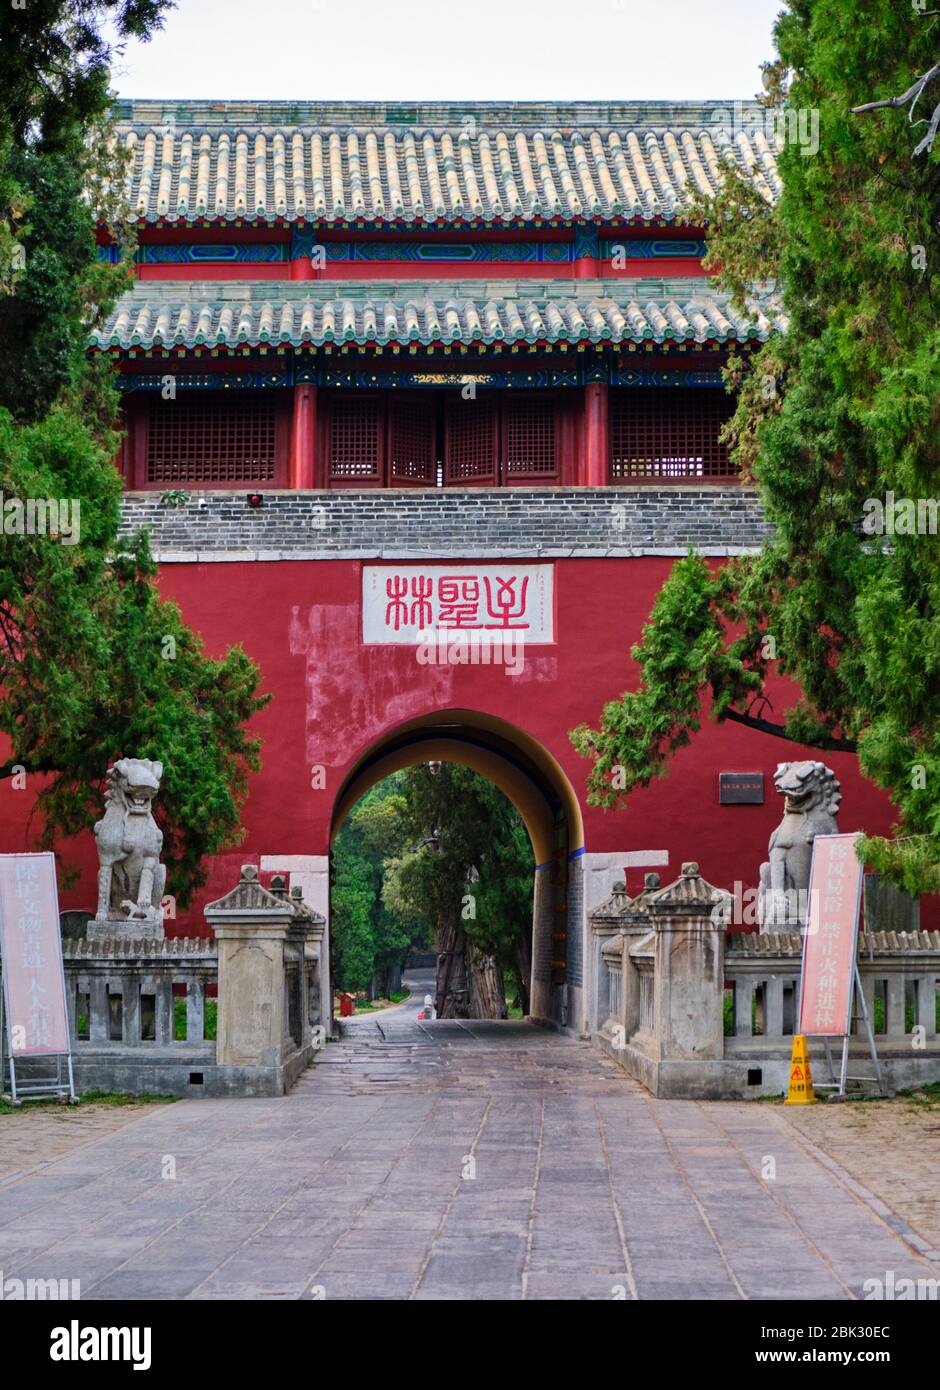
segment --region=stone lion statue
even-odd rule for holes
[[[816,835],[838,833],[836,817],[841,800],[840,785],[833,771],[819,761],[779,763],[774,776],[775,788],[785,799],[783,818],[772,834],[769,843],[769,861],[761,865],[758,915],[762,932],[796,930],[805,926],[808,907],[808,894],[812,845]]]
[[[159,790],[164,764],[146,759],[122,758],[109,770],[104,817],[94,825],[99,858],[97,924],[131,924],[143,935],[162,934],[163,918],[161,903],[164,894],[166,870],[159,860],[163,839],[152,813],[152,802]]]

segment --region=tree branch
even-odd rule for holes
[[[940,61],[917,79],[904,93],[894,97],[865,103],[851,109],[853,114],[861,114],[880,109],[898,109],[909,105],[909,122],[914,123],[914,109],[927,85],[940,75]],[[937,103],[928,124],[928,133],[912,152],[914,156],[930,151],[934,143],[940,123],[940,103]]]
[[[930,81],[940,73],[940,62],[921,76],[903,94],[890,98],[873,101],[851,108],[852,114],[861,114],[878,109],[898,109],[916,100]]]
[[[759,717],[747,715],[728,708],[722,716],[732,721],[791,742],[801,742],[787,731],[785,726],[771,722]],[[816,740],[810,745],[826,751],[857,752],[856,741],[827,736],[823,739]]]

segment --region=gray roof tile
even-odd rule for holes
[[[760,128],[755,104],[703,103],[692,106],[663,103],[484,104],[395,106],[359,103],[119,102],[116,106],[119,139],[131,155],[128,189],[131,210],[143,222],[243,221],[383,224],[611,220],[682,222],[695,189],[710,195],[719,187],[725,160],[749,173],[760,195],[772,201],[780,192],[775,138]]]
[[[143,282],[121,300],[106,323],[90,335],[95,349],[258,346],[387,343],[407,344],[576,342],[681,342],[694,343],[763,340],[773,331],[786,326],[780,310],[771,298],[756,296],[756,323],[734,312],[727,296],[700,279],[647,279],[468,282],[455,281],[346,283],[326,282]]]

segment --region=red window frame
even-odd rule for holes
[[[721,427],[734,411],[734,396],[719,387],[611,387],[609,398],[610,482],[615,483],[660,484],[738,480],[739,472],[719,438]]]
[[[326,488],[373,488],[386,486],[386,471],[387,405],[384,392],[351,391],[332,391],[323,402],[325,408],[319,412],[322,423],[319,442],[319,455],[322,460],[323,480]],[[374,468],[370,473],[346,471],[352,468],[363,469],[362,460],[337,464],[337,421],[346,413],[353,418],[358,411],[364,416],[368,411],[375,423],[374,450]]]
[[[502,400],[500,456],[500,481],[507,486],[518,484],[557,484],[560,478],[563,453],[562,425],[564,412],[562,403],[553,391],[532,392],[504,391]],[[538,422],[541,436],[534,449],[518,442],[516,435],[525,433],[524,424],[527,414],[531,422]],[[513,459],[513,453],[526,454],[530,457]],[[544,466],[550,461],[551,467]]]
[[[136,489],[150,491],[191,490],[200,491],[287,486],[289,464],[291,401],[289,392],[258,390],[181,391],[169,401],[156,392],[133,397],[127,402],[128,457],[128,485]],[[187,466],[194,457],[196,466]]]
[[[473,399],[464,399],[461,394],[448,392],[445,400],[444,415],[444,487],[498,487],[500,478],[500,402],[495,392],[482,393]],[[490,461],[478,464],[474,461],[485,457]]]
[[[387,471],[388,485],[396,487],[435,487],[437,479],[438,447],[438,402],[434,394],[394,390],[387,392]],[[422,419],[424,427],[413,428]]]

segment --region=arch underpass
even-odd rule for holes
[[[515,726],[495,716],[467,709],[446,709],[403,722],[375,740],[352,767],[335,798],[330,843],[352,808],[374,785],[395,772],[418,764],[436,761],[460,764],[489,779],[515,805],[529,834],[535,859],[532,932],[532,972],[529,991],[531,1017],[566,1025],[572,967],[580,984],[580,862],[584,847],[583,821],[576,794],[558,763],[539,742]]]

